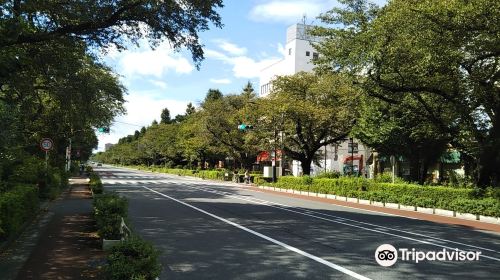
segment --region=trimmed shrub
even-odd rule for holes
[[[112,248],[109,255],[107,257],[107,264],[105,267],[105,271],[106,279],[115,280],[136,279],[153,280],[160,276],[161,266],[158,259],[159,251],[153,247],[150,243],[137,237],[131,237]]]
[[[93,203],[94,209],[94,217],[97,223],[98,231],[99,236],[105,239],[121,239],[120,226],[122,217],[125,219],[127,216],[127,200],[121,197],[114,193],[103,193],[95,196]]]
[[[481,199],[477,200],[471,199],[458,199],[452,202],[451,206],[452,210],[456,211],[460,213],[467,213],[479,215],[491,216],[500,217],[500,203],[497,199],[487,198],[485,199]]]
[[[94,195],[103,193],[103,185],[101,180],[98,174],[94,172],[92,172],[89,177],[90,177],[89,185],[91,190]]]
[[[392,172],[383,172],[385,173],[378,174],[374,179],[375,182],[382,183],[392,183]],[[395,183],[405,183],[405,182],[402,178],[395,176],[394,181],[395,179]]]
[[[336,171],[330,171],[326,172],[322,172],[314,177],[316,180],[316,178],[319,179],[324,178],[333,179],[340,178],[342,176],[340,172]]]
[[[397,203],[405,205],[430,208],[439,208],[477,214],[492,216],[500,216],[500,212],[499,208],[500,200],[496,199],[497,192],[493,189],[488,189],[485,191],[480,191],[470,188],[455,188],[439,186],[424,186],[406,183],[383,183],[359,177],[341,177],[336,179],[301,177],[284,176],[279,178],[278,182],[272,185],[276,187],[344,196],[383,202]]]
[[[28,185],[19,185],[6,192],[0,194],[0,240],[6,239],[18,233],[24,223],[37,213],[39,208],[39,203],[38,192],[35,186]]]
[[[194,173],[195,176],[203,179],[220,180],[224,180],[224,177],[225,171],[217,170],[201,170]]]

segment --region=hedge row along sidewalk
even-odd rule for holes
[[[103,249],[109,251],[104,268],[104,275],[105,279],[113,280],[132,279],[157,279],[161,271],[161,265],[158,258],[160,253],[150,242],[144,240],[139,236],[130,231],[126,224],[128,213],[128,202],[126,198],[121,196],[114,192],[104,191],[99,175],[95,172],[91,172],[89,185],[93,196],[93,217],[96,221],[98,234],[102,240],[103,244]]]
[[[104,263],[104,253],[100,250],[100,246],[96,231],[95,224],[91,217],[92,208],[91,197],[86,178],[75,178],[70,181],[70,187],[56,200],[50,205],[46,214],[40,220],[40,224],[46,223],[41,226],[34,225],[35,229],[26,231],[1,258],[0,262],[4,263],[17,259],[13,257],[26,256],[27,260],[22,266],[18,266],[17,278],[15,278],[16,273],[9,274],[11,279],[101,279],[101,267]],[[10,266],[11,270],[16,268]]]
[[[376,182],[372,180],[361,178],[316,179],[309,177],[296,178],[296,177],[285,176],[280,178],[277,183],[268,185],[280,188],[309,192],[327,195],[333,195],[348,198],[353,198],[358,201],[378,202],[384,205],[391,203],[406,207],[417,207],[431,209],[439,209],[451,211],[464,214],[473,214],[475,219],[479,220],[481,215],[484,219],[494,223],[498,223],[500,215],[500,207],[499,190],[492,188],[485,190],[466,188],[457,188],[438,186],[423,186],[405,183],[393,184]]]

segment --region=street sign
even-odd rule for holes
[[[47,152],[53,148],[53,141],[49,138],[45,138],[40,141],[40,146],[42,150]]]

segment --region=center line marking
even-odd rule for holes
[[[367,280],[371,280],[371,279],[338,265],[316,256],[289,245],[265,235],[233,222],[208,212],[204,210],[169,196],[144,186],[143,188],[174,201],[198,211],[226,223],[271,242],[289,250],[304,256],[334,269],[344,273],[357,279]]]

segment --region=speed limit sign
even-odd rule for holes
[[[53,141],[49,138],[45,138],[40,141],[40,146],[42,150],[47,151],[51,150],[53,147]]]

